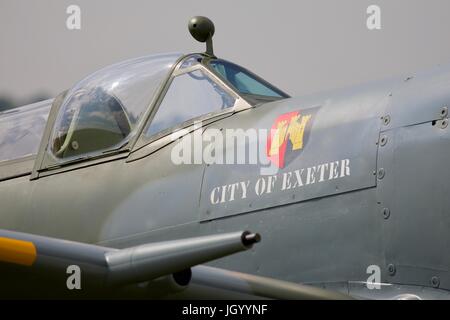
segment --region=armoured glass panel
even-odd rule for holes
[[[146,136],[150,136],[164,130],[181,124],[189,120],[200,116],[206,114],[219,111],[234,106],[235,99],[216,83],[202,70],[196,70],[191,72],[183,74],[174,78],[156,114],[146,132]]]
[[[222,60],[213,60],[209,63],[216,71],[220,75],[234,86],[240,93],[278,98],[287,97],[287,95],[274,87],[264,80],[253,74],[247,70],[235,64]]]
[[[149,56],[130,60],[113,65],[96,72],[81,81],[70,90],[62,104],[53,131],[51,141],[51,151],[56,158],[63,159],[83,156],[93,153],[103,152],[117,149],[124,145],[134,133],[136,127],[153,98],[157,90],[181,54],[168,54]]]
[[[0,162],[3,161],[21,158],[28,156],[37,154],[48,116],[51,106],[51,100],[46,102],[29,105],[13,109],[0,113]]]

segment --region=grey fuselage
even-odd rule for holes
[[[133,152],[72,164],[31,178],[29,172],[0,181],[0,228],[119,248],[152,242],[250,229],[262,234],[263,241],[252,250],[215,261],[212,265],[228,269],[290,281],[315,284],[369,297],[393,297],[399,294],[414,294],[424,298],[448,297],[446,291],[450,289],[450,168],[450,138],[446,107],[450,106],[450,68],[441,68],[406,79],[392,80],[323,94],[264,103],[250,109],[231,114],[206,124],[208,128],[270,129],[278,116],[296,111],[306,115],[310,110],[314,116],[301,152],[289,151],[290,159],[270,179],[261,173],[259,165],[204,164],[176,165],[171,160],[172,141],[158,145],[156,141]],[[369,276],[368,266],[379,266],[384,290],[369,290],[362,284]],[[237,188],[233,198],[228,192],[222,197],[221,188],[241,182],[247,185],[246,196]],[[0,167],[0,173],[13,169],[13,165]],[[260,189],[263,180],[273,188]]]

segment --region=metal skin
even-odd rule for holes
[[[261,177],[259,165],[231,165],[211,164],[174,165],[171,159],[172,141],[165,136],[152,142],[139,137],[132,149],[97,159],[88,159],[58,168],[44,168],[43,158],[48,142],[46,133],[33,168],[17,169],[22,164],[0,164],[0,228],[109,248],[124,249],[159,242],[217,235],[249,229],[261,234],[264,240],[252,249],[210,262],[208,267],[194,267],[190,287],[181,293],[165,292],[163,297],[176,298],[202,297],[215,298],[343,298],[332,291],[370,299],[448,299],[450,287],[450,196],[450,160],[448,114],[450,103],[450,67],[439,68],[407,78],[395,79],[317,95],[256,103],[240,97],[249,106],[205,121],[203,128],[190,130],[189,135],[207,128],[228,129],[269,129],[280,115],[298,111],[313,116],[302,151],[290,153],[291,157],[277,173],[275,186],[271,192],[248,192],[246,196],[223,202],[211,201],[213,189],[246,180],[253,189]],[[299,186],[283,189],[283,178],[291,173],[291,185],[295,184],[295,171],[317,172]],[[366,284],[370,275],[367,267],[377,265],[381,271],[381,289],[369,289]],[[296,284],[308,284],[325,289],[317,295]],[[56,102],[48,119],[50,129],[59,108]],[[0,263],[2,269],[15,269],[16,265]],[[236,96],[240,96],[229,83],[224,83]],[[210,57],[205,55],[203,63],[207,69]],[[327,170],[321,178],[320,171],[326,163]],[[159,289],[150,296],[160,298]]]

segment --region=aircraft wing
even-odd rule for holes
[[[257,234],[245,231],[145,244],[123,249],[115,249],[94,245],[4,230],[0,230],[0,278],[1,284],[0,295],[6,298],[24,295],[27,290],[26,297],[78,297],[83,298],[93,296],[132,297],[169,298],[183,292],[178,298],[192,298],[197,296],[199,292],[221,290],[238,295],[249,295],[255,297],[283,299],[345,299],[349,296],[320,289],[267,278],[198,265],[251,248],[261,237]],[[79,287],[72,285],[77,283],[74,277],[78,277]]]

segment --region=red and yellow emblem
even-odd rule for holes
[[[267,143],[267,155],[271,162],[278,166],[280,168],[284,168],[287,155],[293,152],[297,152],[301,151],[306,143],[306,138],[313,114],[306,114],[302,115],[299,110],[292,112],[286,113],[277,117],[271,128]]]

